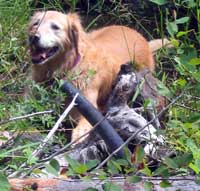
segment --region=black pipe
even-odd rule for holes
[[[92,126],[98,124],[95,129],[95,130],[101,137],[105,142],[108,147],[109,151],[112,152],[122,145],[124,143],[122,139],[117,133],[105,117],[80,93],[80,91],[75,88],[71,83],[67,82],[65,82],[62,86],[61,88],[64,93],[65,91],[71,100],[72,100],[77,93],[79,94],[77,97],[75,102],[77,103],[76,107],[77,107],[79,111],[88,121]],[[124,152],[122,148],[116,155],[119,158],[123,158],[124,154]]]

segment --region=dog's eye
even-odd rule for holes
[[[39,21],[36,21],[35,24],[34,22],[32,26],[37,26],[39,23]]]
[[[53,23],[51,24],[51,28],[55,30],[59,30],[60,29],[59,26]]]

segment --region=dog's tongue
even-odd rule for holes
[[[34,53],[33,52],[32,57],[34,60],[45,59],[47,58],[47,56],[46,52],[41,52],[43,53]]]
[[[49,56],[47,55],[49,50],[48,49],[44,49],[39,51],[33,52],[31,52],[32,60],[34,63],[38,63],[44,60]]]

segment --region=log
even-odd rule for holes
[[[113,85],[113,89],[108,101],[106,114],[108,122],[105,123],[112,127],[117,131],[107,131],[103,126],[103,132],[105,136],[100,136],[102,132],[98,127],[82,142],[76,145],[73,149],[54,157],[59,163],[60,167],[60,171],[68,165],[64,155],[70,156],[73,159],[77,160],[82,163],[86,163],[90,160],[97,159],[102,162],[109,154],[109,145],[112,150],[121,145],[122,141],[121,141],[113,146],[114,141],[110,142],[110,140],[114,135],[110,132],[117,132],[121,136],[123,140],[126,140],[133,134],[138,130],[146,125],[148,121],[142,116],[142,113],[138,112],[141,107],[142,102],[145,98],[150,97],[156,101],[157,101],[158,97],[156,94],[155,87],[150,87],[145,80],[141,91],[138,96],[135,102],[130,105],[129,102],[133,95],[136,91],[139,83],[143,78],[147,78],[156,81],[149,72],[145,70],[140,72],[133,71],[132,67],[129,63],[129,65],[123,65],[117,79]],[[130,142],[128,146],[132,149],[134,149],[134,145],[142,144],[147,155],[151,160],[155,161],[160,157],[166,156],[167,153],[165,148],[162,147],[163,139],[161,136],[154,135],[156,130],[153,125],[149,125],[144,131],[139,134]],[[80,104],[88,102],[80,96],[78,96],[78,106],[84,115],[85,114],[84,110],[87,109],[87,118],[93,115],[93,112],[88,113],[88,108]],[[91,119],[94,120],[91,124],[95,124],[104,117],[95,110],[95,114],[98,113],[99,119]],[[71,93],[69,92],[72,98],[76,91]],[[71,86],[66,88],[71,91],[72,89]],[[89,104],[92,109],[90,110],[93,111],[93,106]],[[53,177],[47,173],[47,177]],[[138,108],[138,102],[140,107]],[[97,134],[96,131],[100,131]],[[42,174],[41,177],[45,177]],[[107,132],[107,135],[104,133]],[[119,140],[118,138],[115,140]]]
[[[39,191],[84,191],[89,188],[95,188],[99,191],[103,191],[102,186],[107,180],[92,179],[91,181],[85,181],[85,182],[79,179],[68,180],[64,179],[36,179],[33,178],[29,179],[10,179],[9,181],[11,185],[11,187],[10,191],[22,191],[26,190]],[[194,180],[194,177],[178,177],[170,178],[170,180],[171,186],[166,188],[161,188],[160,185],[159,185],[162,179],[158,177],[153,179],[145,177],[142,177],[142,181],[138,183],[134,184],[129,183],[125,179],[120,177],[119,178],[115,178],[109,179],[109,183],[110,182],[117,185],[124,191],[133,191],[135,190],[140,191],[144,191],[144,182],[145,180],[150,181],[153,183],[153,189],[151,190],[158,191],[175,191],[179,190],[184,191],[198,191],[200,190],[200,186],[196,184],[193,180]]]
[[[147,121],[141,114],[137,112],[137,109],[128,106],[129,101],[135,92],[138,86],[139,81],[145,76],[149,79],[156,81],[153,77],[149,72],[145,70],[138,73],[133,70],[131,65],[123,65],[117,79],[113,85],[113,89],[107,104],[107,113],[106,115],[109,122],[115,129],[122,138],[124,140],[126,140],[133,134],[138,130],[146,125]],[[98,126],[84,141],[76,145],[73,150],[64,153],[54,158],[59,162],[61,167],[68,165],[65,159],[65,155],[69,156],[73,159],[77,160],[82,163],[86,163],[90,160],[97,159],[100,161],[102,161],[109,155],[108,146],[106,142],[99,135],[99,133],[96,133]],[[164,137],[155,135],[156,130],[153,125],[149,125],[144,131],[137,135],[129,144],[131,149],[134,149],[132,145],[142,144],[144,148],[146,154],[150,159],[155,161],[166,155],[171,152],[164,148],[163,141]],[[156,95],[155,87],[150,87],[144,81],[144,85],[136,101],[145,99],[149,96],[156,102],[159,96]],[[112,138],[112,134],[107,136],[111,138]],[[71,95],[72,97],[76,93],[75,92]],[[72,89],[68,87],[67,90]],[[80,103],[80,99],[78,103]]]
[[[81,114],[89,121],[92,126],[94,126],[97,124],[98,124],[95,128],[95,130],[105,142],[110,152],[112,152],[119,147],[124,143],[120,136],[118,135],[114,129],[110,124],[107,119],[104,119],[103,115],[81,94],[70,82],[65,82],[62,86],[63,93],[64,92],[66,92],[69,97],[69,98],[73,99],[73,98],[78,92],[78,96],[76,100],[77,105],[76,106]],[[117,157],[120,158],[121,158],[125,155],[124,154],[123,150],[121,150],[117,153]]]

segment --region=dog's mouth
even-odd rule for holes
[[[30,49],[30,54],[32,59],[32,63],[35,64],[43,64],[45,63],[57,55],[59,51],[59,47],[57,46],[45,48],[41,47],[37,47],[33,46]]]

